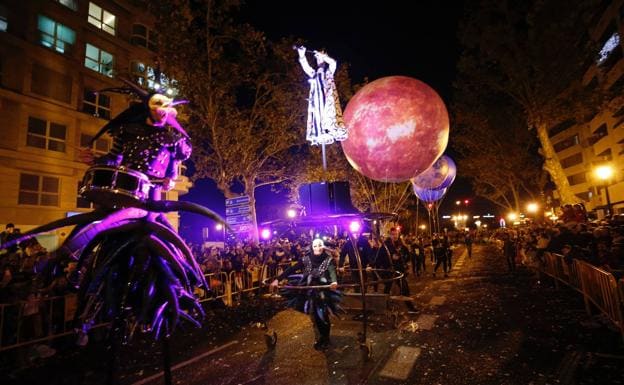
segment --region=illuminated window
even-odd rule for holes
[[[73,10],[73,11],[77,11],[78,7],[77,2],[76,0],[55,0],[59,3]]]
[[[7,31],[8,25],[8,13],[6,8],[2,5],[0,5],[0,32],[4,32]]]
[[[100,137],[92,144],[90,143],[93,137],[92,135],[85,134],[81,134],[80,139],[80,147],[85,148],[90,147],[94,152],[96,156],[104,155],[108,153],[110,148],[110,140],[105,138]]]
[[[22,173],[20,176],[18,204],[46,206],[58,206],[59,202],[59,188],[60,184],[59,178],[39,175]]]
[[[66,142],[66,126],[56,123],[50,122],[32,117],[29,117],[28,124],[27,139],[26,144],[27,146],[50,150],[50,151],[65,152]]]
[[[38,15],[38,27],[40,34],[40,43],[44,46],[55,50],[61,53],[63,53],[75,43],[76,37],[75,32],[71,29],[43,15]]]
[[[144,47],[149,49],[153,51],[157,51],[157,33],[144,25],[140,24],[134,24],[132,28],[132,32],[131,43],[135,45]]]
[[[94,116],[109,120],[111,116],[110,97],[106,95],[97,93],[92,90],[85,89],[83,96],[83,104],[82,111],[86,113],[90,114]]]
[[[100,7],[92,2],[89,2],[89,9],[88,22],[98,28],[103,30],[111,35],[115,35],[115,26],[116,16]]]
[[[87,43],[86,46],[85,63],[85,67],[109,77],[113,77],[113,55],[92,45]]]
[[[131,73],[135,82],[142,87],[152,91],[158,91],[169,96],[174,96],[178,94],[177,83],[174,79],[169,79],[165,74],[150,66],[138,61],[131,61]]]

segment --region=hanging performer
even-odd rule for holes
[[[337,90],[334,80],[334,76],[337,64],[335,60],[322,51],[313,51],[317,62],[317,69],[311,67],[306,58],[306,48],[302,46],[296,48],[299,55],[299,61],[304,71],[309,78],[310,88],[308,103],[307,131],[306,138],[313,145],[323,144],[327,145],[337,141],[343,141],[348,137],[343,118]]]
[[[274,289],[282,279],[287,278],[290,286],[329,286],[329,290],[325,289],[284,289],[281,294],[288,299],[288,306],[310,315],[314,326],[316,339],[314,349],[323,350],[328,348],[330,344],[330,331],[331,325],[329,315],[337,312],[342,295],[337,289],[338,285],[334,257],[325,249],[324,242],[320,239],[315,239],[312,244],[312,253],[306,253],[298,263],[289,267],[270,284]],[[290,275],[297,271],[302,273]]]

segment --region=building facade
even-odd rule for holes
[[[79,161],[78,154],[108,120],[127,108],[131,100],[129,95],[93,92],[107,88],[124,86],[116,77],[131,79],[147,88],[158,89],[169,95],[176,95],[174,84],[159,71],[155,50],[157,37],[148,14],[133,2],[101,0],[60,0],[32,1],[4,0],[0,3],[0,168],[1,179],[0,224],[13,223],[23,231],[72,214],[92,210],[90,203],[78,195],[79,185],[88,165]],[[166,192],[166,199],[177,200],[179,195],[187,192],[191,185],[186,177],[180,177],[174,190]],[[110,138],[102,137],[92,146],[95,153],[106,153],[112,144]],[[65,229],[50,235],[49,244],[59,243],[67,233]],[[179,221],[176,213],[169,218],[176,227]]]
[[[584,202],[588,210],[595,209],[605,215],[607,206],[607,195],[604,190],[608,188],[613,213],[624,213],[624,99],[620,96],[611,101],[610,108],[597,113],[588,123],[577,124],[572,120],[560,123],[549,130],[551,140],[574,193]],[[590,35],[602,48],[595,63],[588,69],[583,80],[585,85],[591,87],[597,84],[612,90],[619,89],[624,85],[624,57],[622,48],[624,32],[624,0],[603,1],[604,10]],[[605,180],[597,177],[596,168],[607,165],[613,169],[613,176]]]

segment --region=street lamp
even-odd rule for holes
[[[527,212],[533,214],[537,212],[538,210],[538,204],[534,202],[532,202],[527,204]]]
[[[297,214],[296,210],[292,209],[288,209],[290,210],[287,210],[287,217],[293,219],[291,218],[295,218]]]
[[[512,223],[517,220],[518,216],[515,212],[511,212],[507,215],[507,219]]]
[[[593,171],[598,179],[603,181],[604,185],[605,192],[607,204],[607,217],[610,217],[611,213],[611,204],[608,186],[609,181],[613,175],[614,171],[612,166],[608,165],[603,165],[598,167]]]

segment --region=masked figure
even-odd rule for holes
[[[333,256],[325,249],[324,242],[320,239],[314,239],[312,246],[312,253],[306,253],[298,263],[288,268],[273,282],[271,286],[277,286],[279,280],[287,278],[290,286],[329,286],[329,289],[283,289],[281,294],[288,299],[288,306],[311,316],[315,331],[316,341],[313,348],[320,350],[328,348],[330,343],[330,313],[334,314],[337,312],[342,295],[337,289],[337,279],[335,262]],[[300,274],[291,274],[299,270]]]

